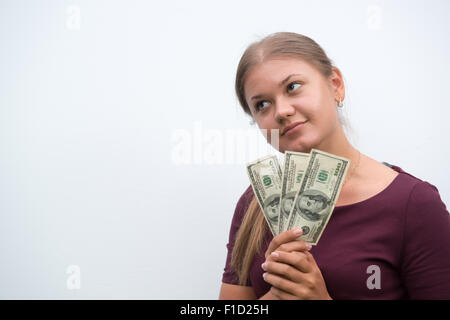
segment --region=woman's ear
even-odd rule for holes
[[[334,92],[334,96],[339,98],[343,100],[345,99],[345,88],[344,81],[342,75],[340,71],[337,67],[332,67],[332,73],[329,78],[330,83],[331,87]]]

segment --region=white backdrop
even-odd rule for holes
[[[445,204],[450,204],[449,103],[448,90],[450,86],[449,1],[348,1],[261,1],[198,0],[154,1],[43,0],[37,1],[0,0],[0,299],[217,299],[220,287],[230,224],[237,200],[249,184],[244,162],[271,150],[261,150],[247,155],[229,151],[240,143],[243,151],[254,146],[252,133],[258,132],[241,110],[234,93],[234,80],[237,64],[247,45],[273,32],[288,31],[305,34],[318,42],[343,73],[347,89],[344,109],[354,130],[349,138],[360,151],[379,161],[387,161],[436,186]],[[265,146],[260,134],[258,144]]]

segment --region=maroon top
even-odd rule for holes
[[[370,198],[357,203],[335,207],[332,215],[318,243],[310,251],[322,272],[329,294],[334,299],[450,299],[450,216],[435,186],[419,179],[404,171],[399,166],[390,166],[399,172],[398,176],[381,192]],[[250,185],[239,200],[233,218],[227,246],[228,252],[222,282],[232,284],[238,284],[236,276],[230,265],[231,256],[236,234],[246,210],[253,196],[253,191]],[[252,263],[247,285],[252,286],[257,298],[261,297],[270,289],[270,285],[263,280],[261,264],[265,261],[264,254],[273,236],[268,231],[260,254],[256,255]],[[375,274],[379,275],[380,289],[367,284],[375,284]],[[379,267],[379,273],[373,270],[373,265]]]

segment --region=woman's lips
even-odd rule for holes
[[[298,131],[307,121],[303,121],[305,122],[299,122],[301,123],[294,124],[294,126],[288,130],[282,134],[287,136],[292,134]]]

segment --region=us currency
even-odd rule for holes
[[[265,218],[273,235],[278,234],[278,212],[280,197],[282,171],[278,159],[276,155],[269,155],[247,164],[247,171],[254,193],[263,212]]]
[[[313,245],[317,244],[330,218],[337,200],[350,164],[350,160],[345,158],[341,157],[318,150],[312,149],[307,167],[298,192],[295,198],[293,207],[290,214],[287,230],[296,227],[303,229],[303,233],[300,238]]]
[[[300,188],[301,182],[309,160],[309,154],[305,153],[289,151],[285,151],[284,169],[283,169],[281,190],[278,225],[279,225],[279,233],[287,230],[289,216],[296,196]]]

